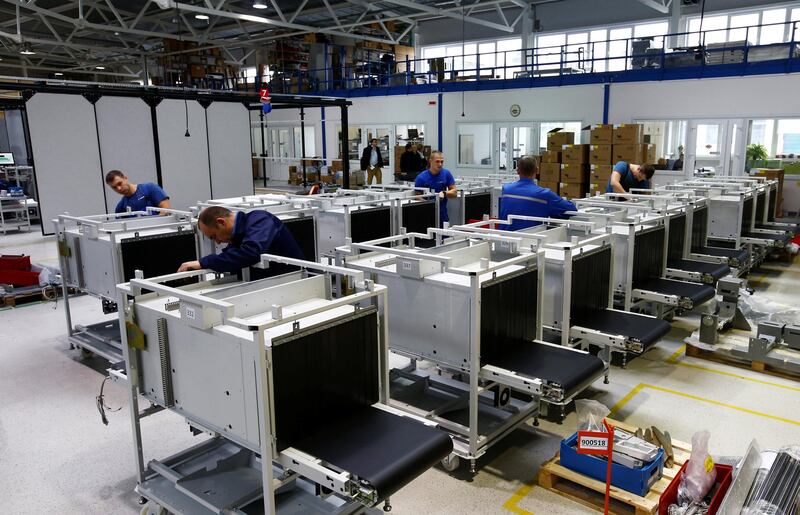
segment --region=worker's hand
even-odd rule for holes
[[[185,262],[179,267],[178,272],[184,272],[194,270],[199,270],[202,268],[199,261],[189,261]]]
[[[445,191],[442,191],[438,193],[439,198],[444,199],[446,196],[447,195]]]

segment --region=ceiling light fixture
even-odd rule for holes
[[[258,0],[256,0],[253,4],[253,8],[258,9],[267,9],[268,7],[266,3],[262,1]]]
[[[34,55],[37,53],[36,52],[32,50],[30,43],[25,42],[27,43],[23,43],[22,49],[20,50],[20,54],[25,55]]]
[[[201,20],[209,20],[209,16],[206,14],[196,14],[195,17],[196,19]]]
[[[55,72],[54,75],[57,76],[63,76],[63,73],[61,72]]]
[[[99,65],[95,67],[97,68],[95,69],[100,70],[105,70],[105,66]]]

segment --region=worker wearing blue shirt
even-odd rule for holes
[[[105,178],[106,184],[119,194],[123,196],[115,208],[115,213],[123,213],[129,211],[146,211],[146,207],[156,207],[170,209],[170,204],[169,197],[160,186],[153,183],[145,183],[135,184],[130,182],[125,174],[118,170],[112,170],[106,174]],[[161,213],[165,215],[169,213]]]
[[[179,267],[179,272],[202,269],[208,269],[218,272],[238,272],[242,269],[258,264],[262,254],[271,254],[300,259],[306,258],[288,228],[274,215],[265,211],[239,212],[235,213],[221,206],[212,206],[204,209],[198,217],[198,227],[205,236],[218,244],[228,243],[221,253],[204,256],[198,261],[185,262]],[[282,274],[297,269],[293,266],[271,263],[268,269],[251,269],[251,280]]]
[[[538,166],[535,159],[531,157],[523,157],[518,160],[517,171],[520,179],[516,182],[503,185],[500,201],[500,219],[507,220],[509,215],[521,215],[534,217],[565,218],[565,212],[578,210],[574,204],[560,197],[549,189],[541,187],[534,183],[533,178],[538,170]],[[509,230],[518,230],[540,224],[539,222],[519,220],[513,220]]]
[[[453,198],[457,195],[454,177],[451,172],[443,167],[444,159],[444,153],[437,151],[431,154],[429,169],[424,171],[417,176],[415,180],[415,187],[433,190],[439,194],[440,200],[440,221],[442,224],[449,221],[447,210],[447,198]]]
[[[641,165],[629,163],[625,161],[620,161],[615,165],[609,180],[606,190],[607,193],[626,193],[633,189],[650,189],[650,180],[654,174],[655,170],[653,164],[647,164]]]

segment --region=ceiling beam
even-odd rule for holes
[[[637,0],[638,2],[655,10],[663,14],[669,14],[669,6],[656,0]]]
[[[487,27],[503,32],[510,33],[514,32],[513,28],[506,25],[503,25],[477,18],[472,17],[446,10],[441,9],[427,5],[420,4],[412,0],[382,0],[388,3],[410,8],[429,14],[437,16],[442,16],[455,19],[462,21]]]

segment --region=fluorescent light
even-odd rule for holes
[[[105,67],[100,65],[99,65],[95,67],[97,68],[95,69],[100,70],[105,70]]]
[[[55,72],[54,75],[57,76],[63,76],[63,73],[61,72]]]
[[[267,9],[268,7],[266,3],[262,1],[258,0],[256,0],[253,4],[253,8],[258,9]]]
[[[205,14],[196,14],[195,17],[196,19],[201,20],[209,20],[209,16]]]
[[[34,55],[37,53],[31,49],[30,43],[24,43],[20,52],[23,55]]]

